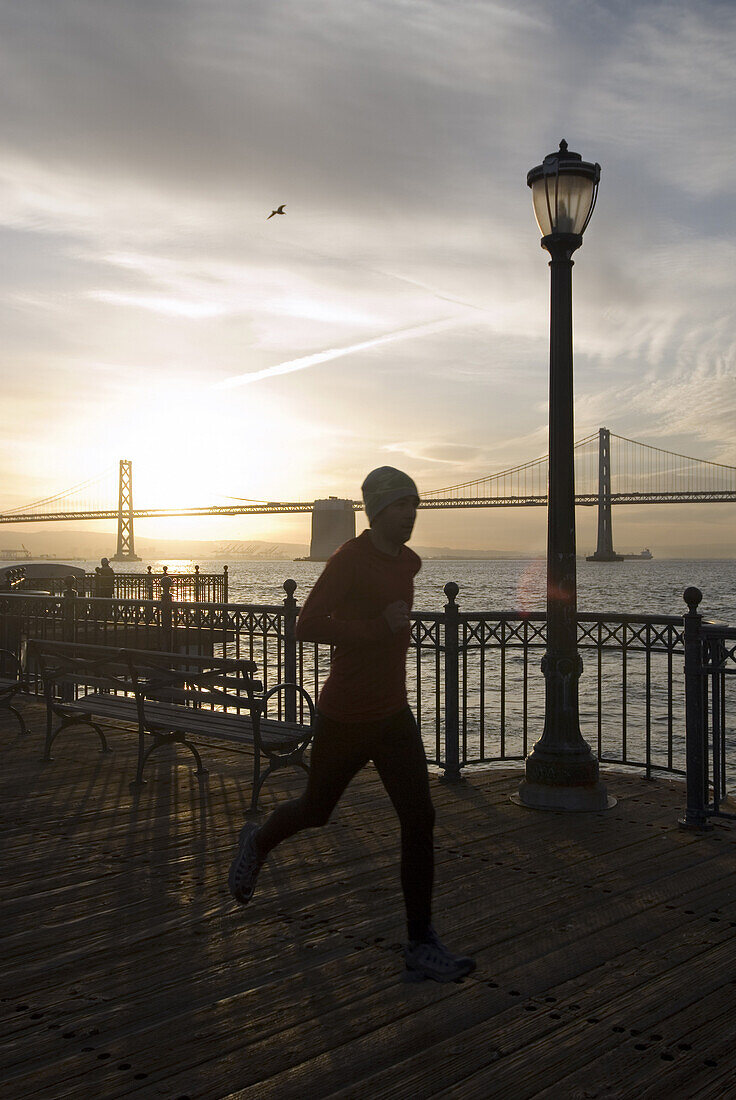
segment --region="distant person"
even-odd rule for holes
[[[409,976],[447,982],[467,975],[476,967],[472,958],[455,956],[440,942],[431,923],[431,902],[434,870],[433,829],[435,814],[430,795],[426,759],[420,735],[406,696],[406,657],[410,639],[409,613],[413,599],[413,578],[422,566],[419,557],[405,545],[412,535],[419,499],[416,485],[407,474],[386,465],[369,473],[361,487],[370,529],[345,543],[329,560],[304,605],[295,628],[297,640],[334,644],[331,670],[319,696],[308,781],[302,797],[279,805],[260,828],[252,821],[243,825],[228,881],[231,894],[243,906],[251,900],[260,868],[272,848],[305,828],[325,826],[350,780],[372,759],[400,820],[401,830],[401,881],[406,909],[408,940],[404,953]]]
[[[115,581],[115,574],[109,563],[109,559],[102,557],[100,566],[96,567],[95,586],[95,597],[111,599],[114,595]]]

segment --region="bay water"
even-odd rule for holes
[[[610,612],[660,614],[682,616],[687,609],[681,597],[685,588],[696,585],[704,594],[700,610],[705,617],[736,625],[736,559],[656,559],[607,563],[578,561],[578,609],[582,612]],[[443,585],[452,580],[460,587],[456,603],[465,611],[490,610],[544,611],[546,564],[543,559],[494,560],[426,559],[416,579],[414,608],[419,611],[440,611],[446,602]],[[269,560],[228,560],[230,602],[275,604],[284,598],[283,581],[290,577],[297,582],[296,599],[301,604],[324,567],[320,562]],[[223,560],[161,560],[138,563],[113,563],[113,568],[121,572],[145,572],[149,563],[157,574],[165,564],[170,572],[191,572],[197,563],[202,573],[222,572]],[[79,562],[91,573],[99,562]]]

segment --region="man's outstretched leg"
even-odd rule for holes
[[[434,869],[433,830],[435,815],[430,793],[425,752],[413,714],[408,707],[386,724],[374,748],[373,760],[399,817],[401,829],[401,880],[406,908],[408,943],[404,950],[407,975],[418,980],[429,978],[441,982],[455,981],[475,970],[475,962],[471,957],[454,955],[439,939],[431,921],[431,901]]]
[[[236,855],[231,865],[228,880],[229,892],[238,903],[245,905],[252,899],[259,872],[269,852],[284,840],[304,829],[326,825],[334,808],[350,781],[369,759],[364,737],[359,736],[360,729],[334,722],[318,712],[315,721],[307,785],[301,797],[279,805],[260,828],[253,822],[246,823],[241,830]]]

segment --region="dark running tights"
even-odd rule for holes
[[[432,834],[435,816],[430,794],[425,753],[414,716],[407,707],[396,715],[377,722],[348,724],[338,723],[318,713],[315,721],[309,775],[306,788],[301,797],[280,805],[268,818],[258,833],[258,849],[264,858],[276,845],[305,828],[324,826],[350,781],[369,761],[373,761],[399,818],[401,830],[401,883],[405,902],[409,939],[423,939],[430,925],[434,859]]]

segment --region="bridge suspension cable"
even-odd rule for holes
[[[651,493],[660,494],[725,493],[736,492],[736,467],[682,454],[630,439],[611,432],[612,449],[611,478],[613,494]]]
[[[117,465],[110,465],[99,473],[85,480],[52,495],[35,501],[25,505],[8,509],[0,510],[0,515],[19,514],[27,512],[35,512],[59,501],[68,501],[108,479],[117,471]],[[62,511],[68,511],[65,507]]]
[[[544,497],[547,493],[548,473],[548,454],[538,458],[480,478],[437,489],[422,492],[422,500],[444,499],[449,500],[520,498]],[[576,458],[576,472],[582,472],[586,481],[594,475],[597,479],[597,450],[589,446],[599,440],[597,432],[583,438],[575,444]]]

